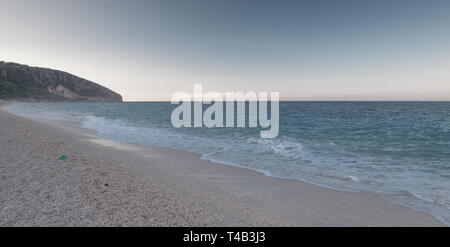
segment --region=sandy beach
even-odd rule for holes
[[[0,226],[445,226],[431,215],[388,202],[374,194],[337,191],[294,180],[271,178],[252,170],[224,165],[202,160],[198,154],[167,149],[121,144],[78,133],[46,123],[27,119],[0,110]],[[60,155],[67,155],[67,160],[59,160]]]

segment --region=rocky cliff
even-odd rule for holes
[[[9,100],[40,101],[79,101],[102,102],[122,102],[122,96],[106,88],[95,83],[68,73],[66,72],[43,68],[34,67],[13,63],[9,63],[0,61],[0,99]]]

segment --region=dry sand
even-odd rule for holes
[[[187,152],[122,144],[75,133],[71,131],[10,114],[0,110],[0,226],[444,226],[430,215],[391,203],[373,194],[335,191],[295,180],[272,178],[251,170],[214,163],[200,159],[199,155]],[[63,154],[68,155],[68,160],[57,160]]]

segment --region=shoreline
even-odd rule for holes
[[[363,192],[348,192],[330,189],[298,180],[271,177],[251,169],[212,162],[202,159],[200,154],[170,149],[123,144],[78,134],[41,122],[14,115],[0,109],[0,120],[5,127],[0,130],[2,136],[1,147],[2,175],[8,179],[2,182],[1,197],[3,212],[0,216],[0,225],[112,225],[136,226],[140,225],[161,226],[446,226],[433,216],[413,209],[392,203],[371,193]],[[42,201],[41,193],[33,194],[23,181],[34,184],[46,184],[49,177],[63,183],[63,188],[55,190],[55,185],[42,187],[45,196],[53,197],[56,192],[57,210],[53,203]],[[50,147],[75,153],[66,161],[60,162]],[[64,194],[76,194],[83,201],[73,204],[65,203],[72,198]],[[102,177],[117,177],[113,181],[122,186],[114,187],[112,182],[101,184]],[[61,163],[71,165],[71,174],[59,167]],[[16,177],[10,176],[13,169],[21,170]],[[132,212],[137,209],[145,213],[138,217]],[[48,212],[42,215],[42,209],[54,208]],[[30,160],[30,154],[37,155],[36,159]],[[12,155],[24,156],[17,160]],[[88,194],[79,187],[87,188]],[[29,210],[35,206],[40,210]],[[22,210],[13,211],[19,206]],[[136,199],[131,203],[129,197]],[[87,174],[86,170],[95,171]],[[114,193],[107,193],[114,188]],[[81,174],[88,177],[77,177]],[[73,176],[79,179],[72,181]]]

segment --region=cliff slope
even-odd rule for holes
[[[7,100],[40,101],[78,101],[101,102],[121,102],[123,97],[119,94],[109,89],[87,80],[68,73],[61,71],[44,68],[32,67],[15,63],[9,63],[0,61],[0,99]]]

